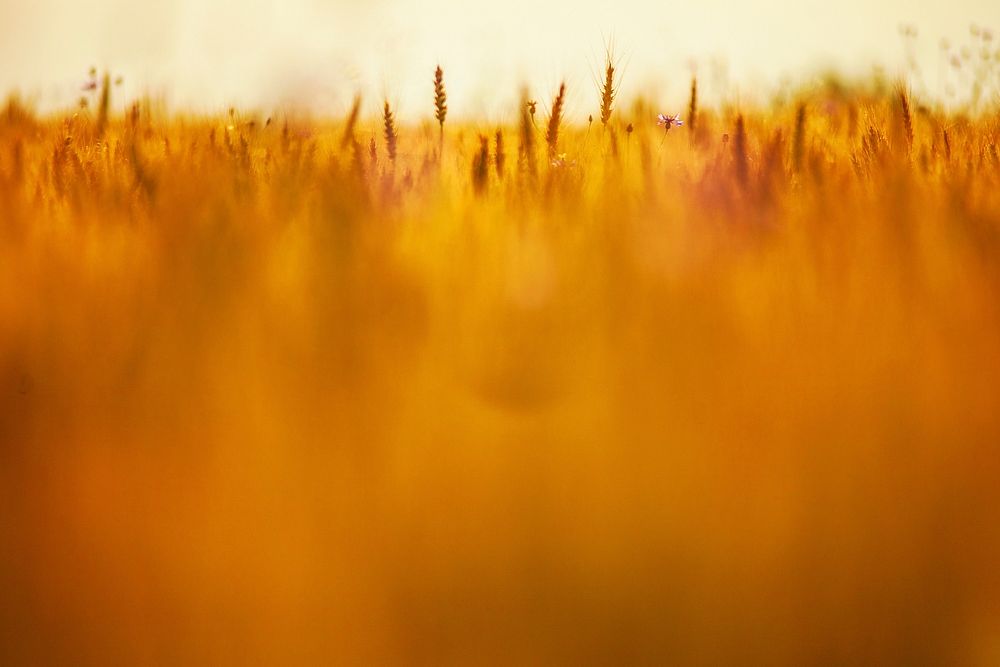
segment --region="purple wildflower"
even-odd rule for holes
[[[665,132],[668,131],[674,126],[682,126],[683,122],[679,115],[668,115],[660,113],[657,118],[657,125],[664,128]]]

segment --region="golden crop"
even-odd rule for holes
[[[1000,659],[1000,157],[1000,118],[995,109],[970,117],[924,108],[896,90],[807,88],[783,106],[704,109],[693,98],[683,126],[656,127],[657,108],[617,106],[610,73],[590,123],[550,119],[552,104],[524,105],[506,126],[453,122],[435,82],[436,117],[416,123],[385,105],[383,117],[337,121],[168,115],[141,104],[120,116],[111,109],[38,117],[12,100],[0,120],[0,659],[3,664],[996,664]]]

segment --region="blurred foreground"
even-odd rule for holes
[[[36,117],[12,102],[0,120],[0,658],[2,664],[1000,664],[1000,123],[995,112],[973,120],[909,106],[904,95],[806,91],[786,110],[701,111],[683,127],[664,132],[642,105],[601,126],[563,127],[557,154],[545,157],[544,125],[500,128],[505,152],[498,161],[494,128],[447,125],[441,150],[436,125],[401,127],[396,162],[388,160],[378,121],[312,122],[230,116],[203,119],[157,117],[138,107],[124,118]]]

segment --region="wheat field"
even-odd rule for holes
[[[0,117],[0,658],[2,664],[320,664],[997,665],[1000,656],[1000,105],[946,110],[885,82],[801,86],[780,103],[700,105],[694,80],[689,100],[670,112],[618,97],[618,72],[603,72],[586,122],[562,115],[562,89],[533,91],[499,124],[451,119],[447,106],[447,71],[429,69],[427,108],[415,119],[380,101],[335,118],[242,111],[196,116],[117,98],[111,76],[98,80],[76,110],[41,114],[12,96]]]

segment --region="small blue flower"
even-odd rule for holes
[[[669,131],[670,128],[674,126],[683,126],[683,122],[679,115],[668,115],[660,113],[657,118],[657,125],[664,128],[665,131]]]

